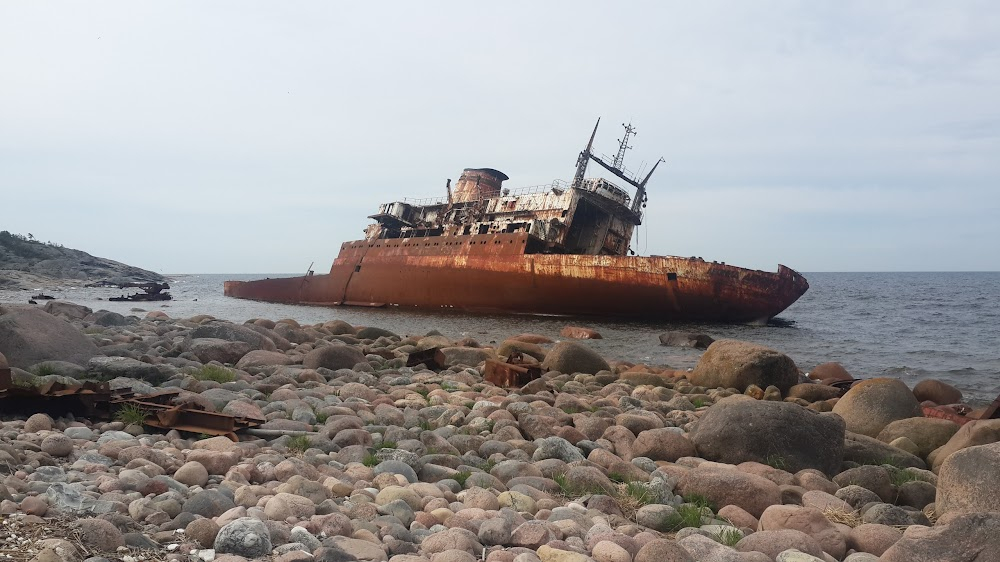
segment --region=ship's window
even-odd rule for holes
[[[667,280],[670,281],[676,281],[677,279],[677,273],[675,272],[668,272],[667,275]]]

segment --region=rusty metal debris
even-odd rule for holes
[[[210,435],[224,435],[237,442],[236,432],[241,430],[259,426],[265,422],[263,419],[243,416],[236,416],[198,409],[195,405],[173,403],[180,393],[180,389],[165,389],[150,394],[136,395],[129,393],[118,394],[111,399],[111,403],[119,407],[127,405],[141,409],[146,415],[144,424],[153,427]]]
[[[110,417],[110,408],[111,392],[107,383],[87,382],[76,384],[65,384],[57,382],[49,382],[39,386],[15,383],[10,368],[0,368],[0,400],[3,404],[2,411],[15,413],[46,413],[58,415],[70,412],[76,415],[88,417]]]
[[[77,416],[109,419],[118,411],[126,406],[134,408],[145,414],[144,424],[155,428],[210,435],[223,435],[237,441],[236,432],[263,424],[266,420],[245,416],[236,416],[204,410],[193,404],[179,404],[175,403],[181,391],[177,389],[167,389],[148,394],[137,395],[125,389],[112,392],[107,383],[89,381],[76,384],[50,382],[37,386],[16,383],[9,368],[0,368],[0,411],[31,414],[42,412],[55,416],[71,413]]]
[[[952,406],[924,406],[922,409],[925,416],[948,420],[963,425],[972,421],[991,419],[1000,419],[1000,394],[989,406],[984,409],[980,415],[976,417],[971,416],[972,410],[967,406],[962,405]]]
[[[504,361],[490,359],[485,361],[484,380],[499,387],[506,388],[519,388],[542,376],[542,368],[536,363],[528,363],[524,361],[523,357],[520,353],[514,352]]]

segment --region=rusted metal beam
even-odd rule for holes
[[[485,361],[484,372],[484,380],[499,387],[506,388],[518,388],[542,376],[542,368],[536,364],[525,364],[520,354],[514,353],[505,361],[489,359]]]

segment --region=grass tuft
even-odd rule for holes
[[[310,438],[306,435],[299,435],[290,437],[286,445],[289,450],[294,451],[298,453],[302,453],[309,449],[312,445]]]
[[[41,377],[50,375],[57,374],[57,370],[56,367],[48,363],[41,363],[36,365],[32,368],[30,372],[35,375]]]
[[[127,425],[143,425],[147,415],[147,412],[140,406],[133,404],[124,404],[115,414],[115,419]]]
[[[370,467],[375,467],[381,462],[374,453],[367,453],[363,459],[362,462],[365,466]]]
[[[467,479],[473,474],[469,471],[461,471],[451,477],[460,484],[464,490],[465,486]]]
[[[734,527],[724,527],[715,534],[715,539],[722,544],[733,548],[744,536],[740,530]]]
[[[219,383],[224,383],[236,381],[236,375],[230,370],[226,368],[213,365],[205,365],[191,375],[196,379],[202,381],[213,381]]]
[[[766,459],[766,464],[776,469],[782,470],[786,469],[787,465],[786,461],[784,457],[778,454],[770,454]]]

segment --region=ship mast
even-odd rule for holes
[[[619,151],[610,164],[592,152],[593,142],[600,120],[599,118],[587,146],[580,154],[577,161],[577,169],[572,184],[572,188],[581,188],[589,159],[593,160],[610,172],[637,190],[630,209],[635,217],[636,225],[641,223],[641,210],[647,200],[646,193],[646,185],[657,167],[664,159],[660,158],[646,176],[640,181],[627,175],[623,166],[625,151],[631,148],[628,144],[629,137],[636,134],[636,130],[629,124],[623,124],[626,130],[623,138],[619,140]]]

